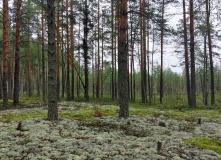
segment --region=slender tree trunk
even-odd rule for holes
[[[8,6],[8,0],[3,0],[3,84],[2,82],[3,90],[3,107],[8,107],[8,98],[7,83],[8,61],[8,56],[10,53],[10,46],[9,27],[9,23]]]
[[[115,98],[115,94],[114,87],[115,89],[114,84],[114,47],[113,49],[114,44],[113,43],[114,37],[113,33],[114,35],[114,26],[113,22],[114,18],[113,9],[113,2],[114,4],[113,0],[111,0],[111,54],[112,60],[111,58],[112,64],[112,77],[111,75],[112,82],[111,80],[112,84],[112,100],[116,99]]]
[[[143,15],[143,22],[142,20],[143,26],[142,24],[143,28],[143,77],[144,93],[144,97],[143,102],[146,103],[147,103],[147,76],[146,61],[146,20],[144,19],[146,19]],[[143,8],[142,12],[144,16],[145,14],[145,0],[143,0],[142,6]]]
[[[118,45],[117,43],[118,49],[118,54],[120,51],[119,37],[120,35],[120,7],[121,3],[120,0],[117,0],[117,28],[118,32],[117,35]],[[118,93],[119,93],[117,85],[118,85],[117,82],[117,75],[116,62],[117,64],[116,53],[115,55],[115,99],[117,99]]]
[[[151,91],[150,76],[150,58],[149,43],[149,36],[150,38],[149,29],[149,17],[148,15],[147,22],[147,59],[148,63],[147,61],[148,67],[148,83],[149,97],[149,104],[151,105],[152,104],[151,97]],[[148,13],[149,11],[149,0],[148,1]]]
[[[57,80],[56,73],[56,50],[55,31],[55,12],[54,1],[56,0],[47,0],[48,21],[48,65],[49,69],[48,76],[48,120],[53,121],[58,119],[57,99],[57,89],[56,78]]]
[[[30,98],[32,95],[32,89],[31,74],[31,55],[30,51],[31,53],[30,48],[30,19],[28,19],[28,47],[27,58],[28,64],[27,62],[27,67],[28,81],[28,85],[29,91],[28,94]]]
[[[64,45],[66,44],[62,43],[62,58],[61,56],[62,60],[62,93],[61,97],[64,98],[65,90],[65,67],[64,52]],[[63,42],[64,36],[64,26],[62,25],[62,35],[61,39]],[[62,11],[62,23],[63,25],[64,23],[64,16]],[[62,10],[64,7],[64,1],[62,1]]]
[[[19,103],[19,83],[20,67],[20,39],[21,23],[21,18],[20,20],[21,14],[21,0],[17,0],[17,7],[16,12],[17,14],[16,19],[16,42],[15,59],[14,80],[14,90],[13,95],[14,93],[13,98],[14,98],[13,100],[13,104],[15,105]]]
[[[187,34],[186,19],[186,15],[185,4],[185,0],[183,0],[183,14],[184,30],[184,41],[185,57],[185,62],[186,78],[187,93],[188,101],[188,105],[191,106],[191,99],[190,84],[189,70],[189,66],[188,53],[188,49],[187,38]]]
[[[78,67],[79,65],[78,71],[79,69],[79,75],[80,73],[80,48],[79,44],[80,36],[80,21],[79,23],[79,27],[78,40]],[[80,80],[77,76],[77,96],[79,99],[80,93]]]
[[[194,22],[193,5],[193,0],[190,0],[190,46],[191,62],[191,105],[192,107],[196,107],[196,89],[195,72],[195,61],[194,44]]]
[[[99,98],[100,98],[100,51],[99,53],[100,49],[100,43],[99,45],[100,40],[99,42],[100,36],[100,19],[99,21],[100,17],[100,0],[98,0],[98,61],[97,76],[97,82],[96,86],[97,84],[96,89],[96,97]]]
[[[13,39],[13,54],[12,61],[11,74],[11,89],[10,93],[11,91],[10,95],[11,93],[11,98],[13,98],[12,94],[13,96],[13,85],[14,81],[13,83],[14,76],[14,72],[15,60],[15,39]]]
[[[89,89],[88,82],[88,13],[89,15],[88,10],[87,0],[85,0],[85,6],[84,21],[83,20],[84,28],[84,37],[83,41],[84,57],[85,73],[85,98],[88,102],[89,98],[88,89]]]
[[[163,98],[163,41],[164,27],[164,0],[163,1],[162,8],[162,12],[161,27],[161,66],[160,81],[160,104],[162,104]]]
[[[211,36],[210,21],[209,23],[210,19],[210,12],[209,5],[210,1],[206,0],[206,9],[207,21],[207,25],[208,41],[209,53],[210,63],[210,67],[211,83],[211,105],[214,105],[215,103],[215,97],[214,82],[214,78],[213,63],[212,45]]]
[[[68,11],[68,0],[66,0],[66,30],[67,46],[67,76],[66,85],[67,101],[70,101],[71,100],[70,93],[70,69],[69,65],[70,67],[69,63],[70,61],[68,60],[70,60],[69,45],[69,25],[68,27],[69,23],[68,16],[69,16]]]
[[[94,69],[95,69],[94,64],[94,52],[95,54],[94,49],[92,45],[92,77],[93,91],[93,99],[94,97],[95,93],[94,95],[95,91],[94,93],[95,90],[95,86],[94,77],[95,72]]]
[[[41,0],[42,4],[41,14],[42,14],[41,20],[42,24],[42,89],[43,99],[44,103],[46,101],[45,94],[45,88],[46,90],[45,81],[45,61],[44,46],[44,9],[43,11],[44,0]]]
[[[74,32],[73,19],[71,22],[71,66],[72,70],[71,74],[72,72],[71,76],[72,74],[71,87],[71,99],[74,99]],[[71,5],[70,3],[71,7],[71,14],[73,17],[74,12],[73,14],[73,0],[71,0]]]
[[[57,66],[56,70],[57,74],[56,72],[57,76],[57,101],[60,101],[60,53],[59,55],[60,47],[59,49],[60,45],[59,47],[60,35],[59,31],[60,23],[60,19],[59,21],[60,13],[60,0],[58,0],[57,3],[57,24],[56,28],[57,36],[57,47],[56,45],[57,53],[56,57],[57,59]]]
[[[141,57],[140,61],[141,63],[141,92],[142,100],[143,104],[145,102],[144,97],[145,97],[144,94],[144,76],[143,67],[144,69],[143,64],[143,25],[142,21],[143,23],[143,18],[142,13],[143,15],[142,9],[143,11],[142,2],[141,0],[140,1],[140,40],[141,38],[140,42],[141,46],[140,45]]]
[[[127,37],[126,33],[127,29],[127,0],[121,0],[121,4],[120,19],[120,27],[119,44],[120,44],[119,48],[120,50],[118,56],[118,60],[119,72],[118,76],[119,76],[118,80],[119,88],[119,102],[120,106],[119,117],[122,118],[127,118],[129,115],[129,110],[128,101],[129,99],[128,94],[124,94],[127,93],[128,93],[128,83],[127,78],[128,80],[127,69],[127,49],[126,51],[127,45],[126,41]]]
[[[153,89],[154,91],[154,87],[153,74],[153,59],[154,49],[154,45],[155,41],[154,43],[155,39],[155,34],[154,29],[155,31],[154,27],[153,25],[153,40],[152,53],[152,60],[151,73],[152,77],[151,75],[151,100],[153,96],[153,91],[154,93]],[[155,101],[154,102],[155,104]]]
[[[103,85],[104,81],[103,78],[103,60],[104,52],[103,54],[104,49],[103,42],[104,37],[103,28],[103,21],[102,23],[102,68],[101,81],[101,98],[103,98]]]
[[[204,70],[205,74],[204,83],[204,89],[205,87],[204,92],[204,100],[205,98],[204,102],[207,107],[208,103],[208,88],[207,90],[208,82],[208,65],[206,64],[208,64],[206,46],[206,40],[207,36],[205,34],[204,41],[204,51],[205,63],[204,61],[205,68],[205,72]]]

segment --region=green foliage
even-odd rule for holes
[[[198,138],[193,138],[185,140],[184,141],[185,143],[193,145],[197,147],[201,147],[200,148],[212,150],[216,152],[221,155],[221,142],[218,140],[206,137],[200,137]]]

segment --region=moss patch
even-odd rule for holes
[[[0,122],[7,123],[7,122],[16,121],[21,121],[25,120],[29,118],[33,118],[42,117],[46,118],[47,114],[46,112],[36,112],[38,113],[30,112],[27,112],[19,114],[3,113],[1,119],[0,117]]]
[[[185,140],[184,141],[185,143],[193,145],[197,147],[202,147],[204,149],[212,150],[216,152],[221,155],[221,141],[215,139],[204,137],[200,137],[198,138],[193,138]]]

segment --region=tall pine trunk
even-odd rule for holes
[[[48,23],[48,65],[48,106],[48,120],[53,121],[58,119],[57,99],[57,93],[56,74],[56,50],[55,31],[55,12],[54,1],[56,0],[47,0],[47,4],[48,18],[47,17]]]
[[[68,14],[69,16],[68,11],[68,0],[66,0],[66,31],[67,47],[67,76],[66,85],[67,101],[70,101],[71,100],[70,93],[70,68],[69,61],[70,63],[69,59],[70,61],[69,45],[69,28],[68,24],[69,26]]]
[[[15,71],[14,76],[14,90],[13,95],[14,93],[13,98],[13,105],[19,104],[19,91],[20,87],[19,84],[20,68],[20,39],[21,23],[21,0],[17,0],[16,19],[16,39],[15,43],[16,47],[15,52],[15,64],[14,68],[15,66],[14,73]]]
[[[163,41],[164,27],[164,0],[163,0],[162,9],[161,25],[161,65],[160,80],[160,104],[162,104],[163,98]]]
[[[43,8],[44,4],[44,0],[41,0],[42,4],[41,12],[42,16],[41,18],[42,26],[42,89],[43,99],[44,103],[46,101],[45,90],[46,89],[45,82],[45,60],[44,45],[44,10]]]
[[[211,105],[214,105],[215,103],[215,97],[214,82],[214,78],[213,63],[212,45],[211,36],[210,21],[209,23],[210,19],[210,11],[209,6],[210,1],[206,0],[206,7],[207,23],[207,27],[208,39],[209,55],[210,63],[210,67],[211,83]]]
[[[189,66],[188,53],[188,49],[187,38],[187,34],[186,19],[186,15],[185,4],[185,0],[183,0],[183,15],[184,31],[184,41],[185,57],[185,62],[186,78],[187,93],[188,101],[188,105],[191,106],[191,99],[190,84],[189,70]]]
[[[74,99],[74,30],[73,19],[71,21],[71,74],[72,76],[71,79],[72,77],[71,82],[71,99]],[[70,7],[71,5],[71,16],[73,17],[73,0],[71,0]]]
[[[7,82],[8,62],[8,56],[10,53],[10,48],[9,31],[9,22],[8,5],[8,0],[3,0],[3,80],[2,84],[3,88],[3,107],[8,107],[8,99]]]
[[[60,45],[59,47],[60,35],[59,31],[60,23],[60,19],[59,21],[60,13],[59,15],[60,11],[59,9],[60,7],[60,3],[59,5],[60,0],[58,0],[57,3],[57,26],[56,30],[57,34],[57,54],[56,52],[57,56],[56,54],[57,62],[57,66],[56,70],[57,74],[57,101],[60,101],[60,53],[59,55],[60,47],[59,49]]]
[[[98,0],[98,58],[97,56],[98,60],[97,75],[97,81],[96,86],[97,84],[96,89],[96,97],[99,98],[100,98],[100,51],[99,53],[100,49],[100,46],[99,41],[100,43],[99,39],[100,41],[100,0]]]
[[[194,44],[194,21],[193,4],[193,0],[190,0],[190,28],[190,46],[191,62],[191,105],[192,107],[196,107],[196,88],[195,71],[195,61]]]
[[[122,118],[127,118],[129,115],[129,108],[128,104],[129,96],[127,93],[128,93],[128,86],[127,63],[127,45],[126,41],[127,37],[126,33],[127,29],[127,0],[121,0],[120,13],[120,25],[119,44],[119,49],[118,60],[119,72],[118,76],[119,92],[119,102],[120,106],[119,117]]]

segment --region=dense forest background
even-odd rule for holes
[[[127,5],[126,45],[127,61],[127,69],[122,72],[127,73],[128,94],[130,102],[140,102],[151,105],[158,104],[169,105],[188,105],[192,106],[208,104],[217,105],[221,103],[221,84],[220,31],[220,0],[210,0],[197,1],[193,1],[157,0],[142,0],[138,1],[128,0]],[[121,1],[117,0],[104,1],[100,0],[86,0],[82,1],[74,0],[55,0],[55,7],[56,49],[57,101],[87,100],[97,99],[101,101],[119,100],[119,85],[118,79],[119,63],[118,58],[120,51],[120,38],[121,12],[120,5]],[[20,104],[15,99],[15,77],[19,75],[19,86],[18,90],[20,96],[38,97],[44,101],[48,98],[48,75],[49,69],[48,62],[51,58],[48,58],[48,16],[46,1],[34,0],[3,0],[9,4],[8,11],[8,23],[9,36],[8,51],[4,53],[4,47],[0,47],[0,99],[5,96],[3,105],[7,106],[6,99],[14,99],[14,104]],[[0,46],[4,46],[4,29],[3,25],[4,19],[4,7],[0,7]],[[172,54],[179,58],[178,66],[169,66],[166,62]],[[173,8],[181,8],[179,16],[173,13]],[[174,72],[170,67],[179,67],[182,72]],[[20,21],[20,40],[18,43],[18,25]],[[16,63],[20,66],[19,72],[16,71]],[[21,2],[20,15],[18,11],[18,6]],[[0,6],[4,6],[2,0]]]

